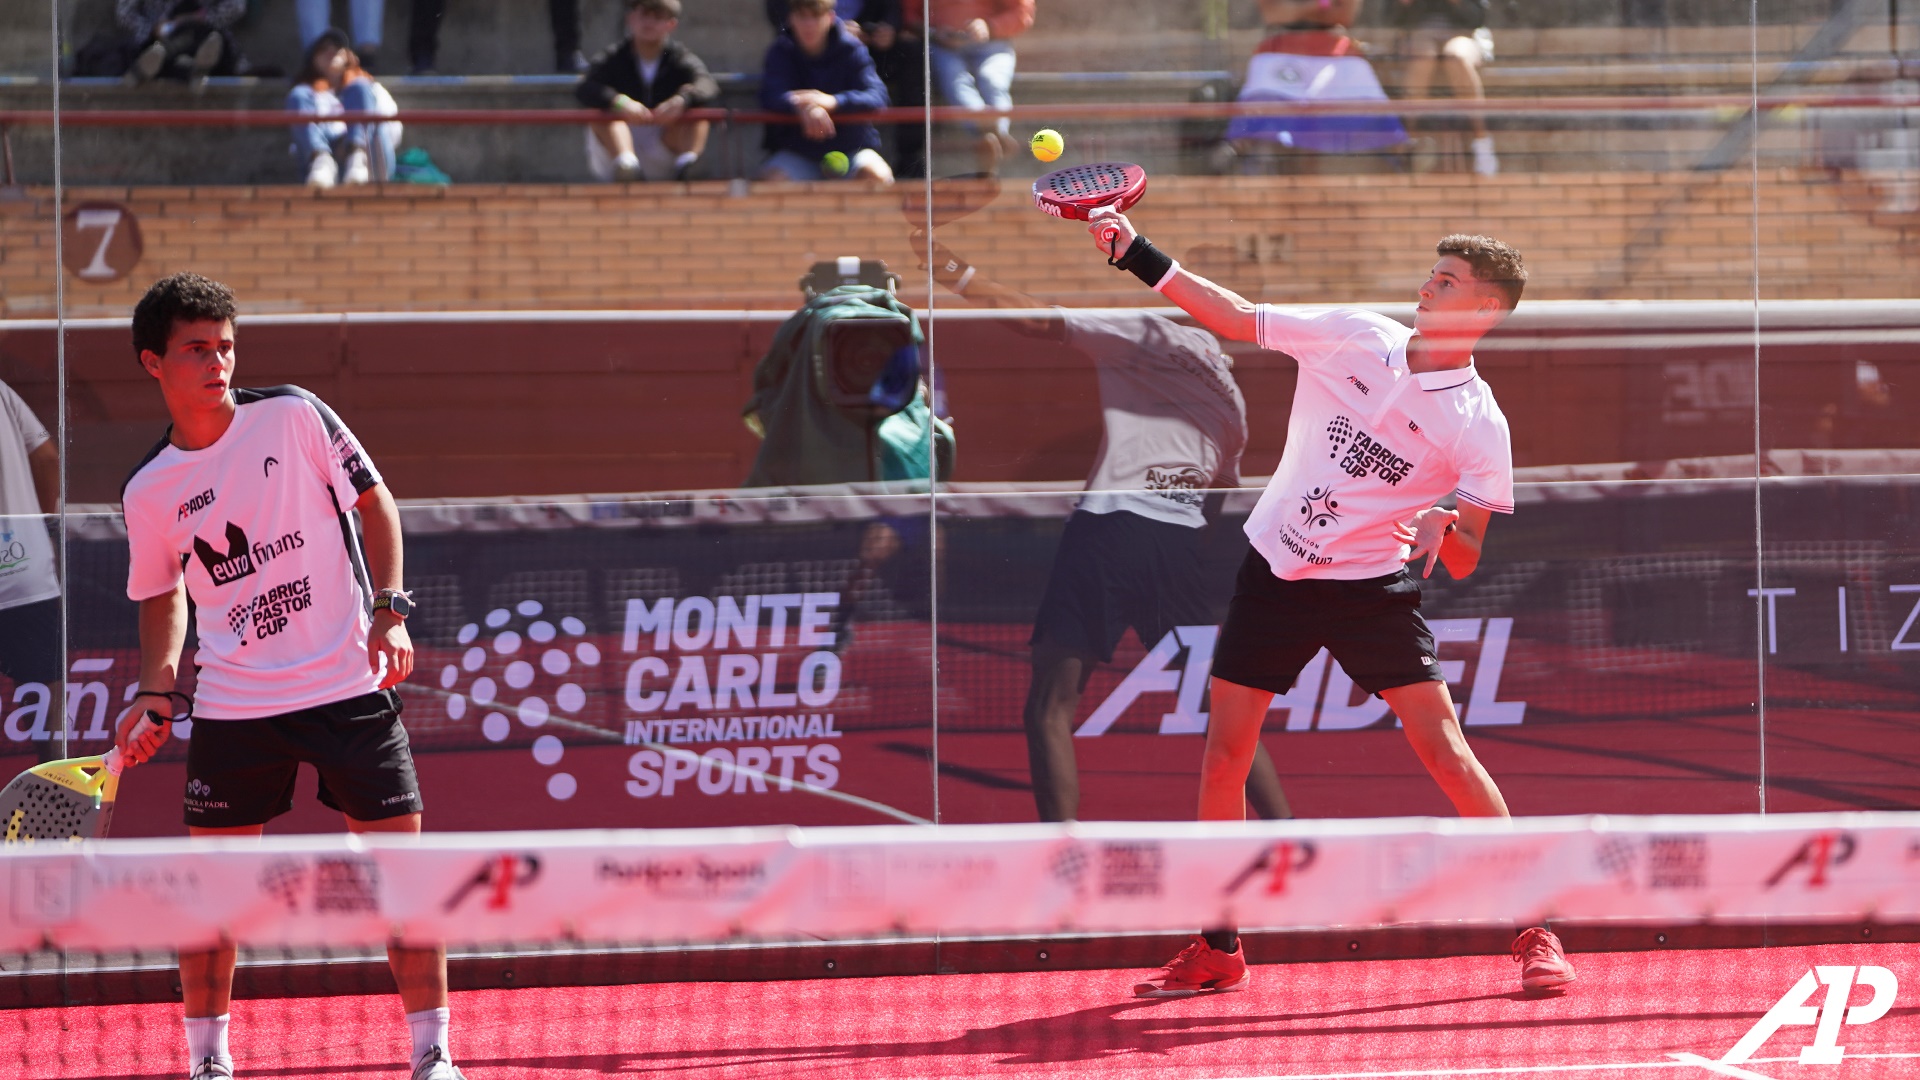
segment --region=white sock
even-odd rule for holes
[[[630,153],[622,153],[615,158],[615,165],[617,169],[632,170],[637,170],[640,164],[636,154]]]
[[[695,152],[689,151],[680,153],[675,160],[675,164],[676,168],[681,168],[691,164],[699,158]]]
[[[210,1057],[231,1070],[232,1062],[228,1039],[230,1013],[214,1017],[186,1018],[185,1023],[189,1054],[189,1071]]]
[[[411,1031],[413,1042],[412,1066],[416,1068],[432,1047],[439,1046],[450,1061],[451,1057],[448,1045],[450,1022],[450,1011],[447,1006],[406,1014],[406,1020]]]

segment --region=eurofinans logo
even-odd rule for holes
[[[1847,1048],[1839,1042],[1843,1024],[1850,1027],[1868,1025],[1888,1015],[1899,991],[1896,973],[1884,967],[1819,965],[1806,972],[1724,1055],[1711,1061],[1698,1055],[1678,1053],[1669,1056],[1725,1075],[1753,1077],[1761,1074],[1731,1067],[1750,1061],[1784,1027],[1814,1027],[1813,1040],[1799,1048],[1797,1059],[1778,1058],[1769,1060],[1795,1060],[1802,1065],[1830,1065],[1844,1062]],[[1870,988],[1873,996],[1863,1004],[1849,1005],[1855,985]],[[1819,1006],[1808,1003],[1823,983],[1828,990]]]

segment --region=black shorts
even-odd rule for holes
[[[191,827],[231,827],[260,825],[291,809],[296,772],[301,761],[314,765],[319,776],[318,801],[361,822],[418,813],[423,807],[407,735],[400,721],[401,701],[393,691],[385,690],[277,716],[245,720],[197,719],[189,742],[184,821]]]
[[[1129,625],[1149,650],[1175,626],[1215,624],[1219,613],[1208,597],[1219,592],[1203,572],[1201,529],[1155,520],[1124,511],[1099,514],[1076,510],[1067,520],[1034,624],[1030,644],[1058,646],[1107,663]]]
[[[60,602],[58,597],[0,609],[0,673],[17,685],[27,683],[55,684],[61,677],[61,655]]]
[[[1249,550],[1237,577],[1235,591],[1216,646],[1212,675],[1236,684],[1277,693],[1289,691],[1303,668],[1324,646],[1356,684],[1370,694],[1426,681],[1443,681],[1431,632],[1420,612],[1421,592],[1418,578],[1410,570],[1363,580],[1310,579],[1291,581],[1276,577],[1258,551]]]

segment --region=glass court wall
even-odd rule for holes
[[[139,676],[119,487],[168,422],[128,343],[130,309],[153,280],[188,269],[231,285],[239,300],[238,386],[305,386],[352,428],[402,507],[418,669],[401,689],[432,829],[1191,817],[1216,629],[1248,547],[1241,528],[1288,441],[1296,359],[1204,331],[1101,253],[1083,227],[1034,210],[1032,134],[1059,131],[1063,165],[1132,160],[1150,176],[1132,220],[1168,255],[1258,304],[1360,307],[1408,322],[1442,235],[1485,232],[1520,249],[1532,274],[1522,304],[1476,356],[1512,428],[1517,512],[1496,517],[1477,572],[1425,582],[1424,609],[1470,739],[1519,814],[1911,808],[1915,452],[1908,371],[1919,329],[1920,157],[1913,92],[1919,16],[1907,1],[1742,3],[1491,4],[1480,27],[1436,4],[1005,2],[977,26],[935,4],[813,37],[776,28],[777,2],[687,0],[671,35],[711,71],[685,116],[607,110],[634,61],[615,51],[579,91],[569,41],[540,8],[495,1],[454,6],[429,41],[395,2],[379,29],[344,27],[401,129],[337,130],[287,113],[319,88],[355,104],[381,98],[338,71],[310,72],[290,7],[261,4],[239,23],[163,38],[155,77],[125,73],[155,42],[94,4],[15,4],[2,16],[7,177],[0,195],[0,377],[21,401],[3,431],[7,569],[0,569],[0,766],[101,751]],[[1252,808],[1318,817],[1448,813],[1386,708],[1323,654],[1268,713]],[[124,783],[117,835],[178,835],[185,738]],[[589,61],[643,27],[613,0],[582,2],[577,43]],[[334,830],[307,777],[281,830]],[[1300,452],[1343,452],[1333,432],[1303,432]],[[53,562],[59,601],[20,589]],[[218,32],[222,59],[197,71],[199,44]]]

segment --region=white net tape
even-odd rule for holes
[[[0,948],[132,949],[206,945],[218,940],[289,945],[373,945],[390,939],[525,944],[573,940],[650,942],[1184,930],[1206,925],[1270,928],[1621,920],[1668,922],[1911,920],[1920,913],[1920,813],[1538,818],[1510,822],[1410,819],[1224,824],[1177,823],[437,834],[417,838],[309,836],[247,841],[127,840],[0,849],[0,909],[8,913]]]

